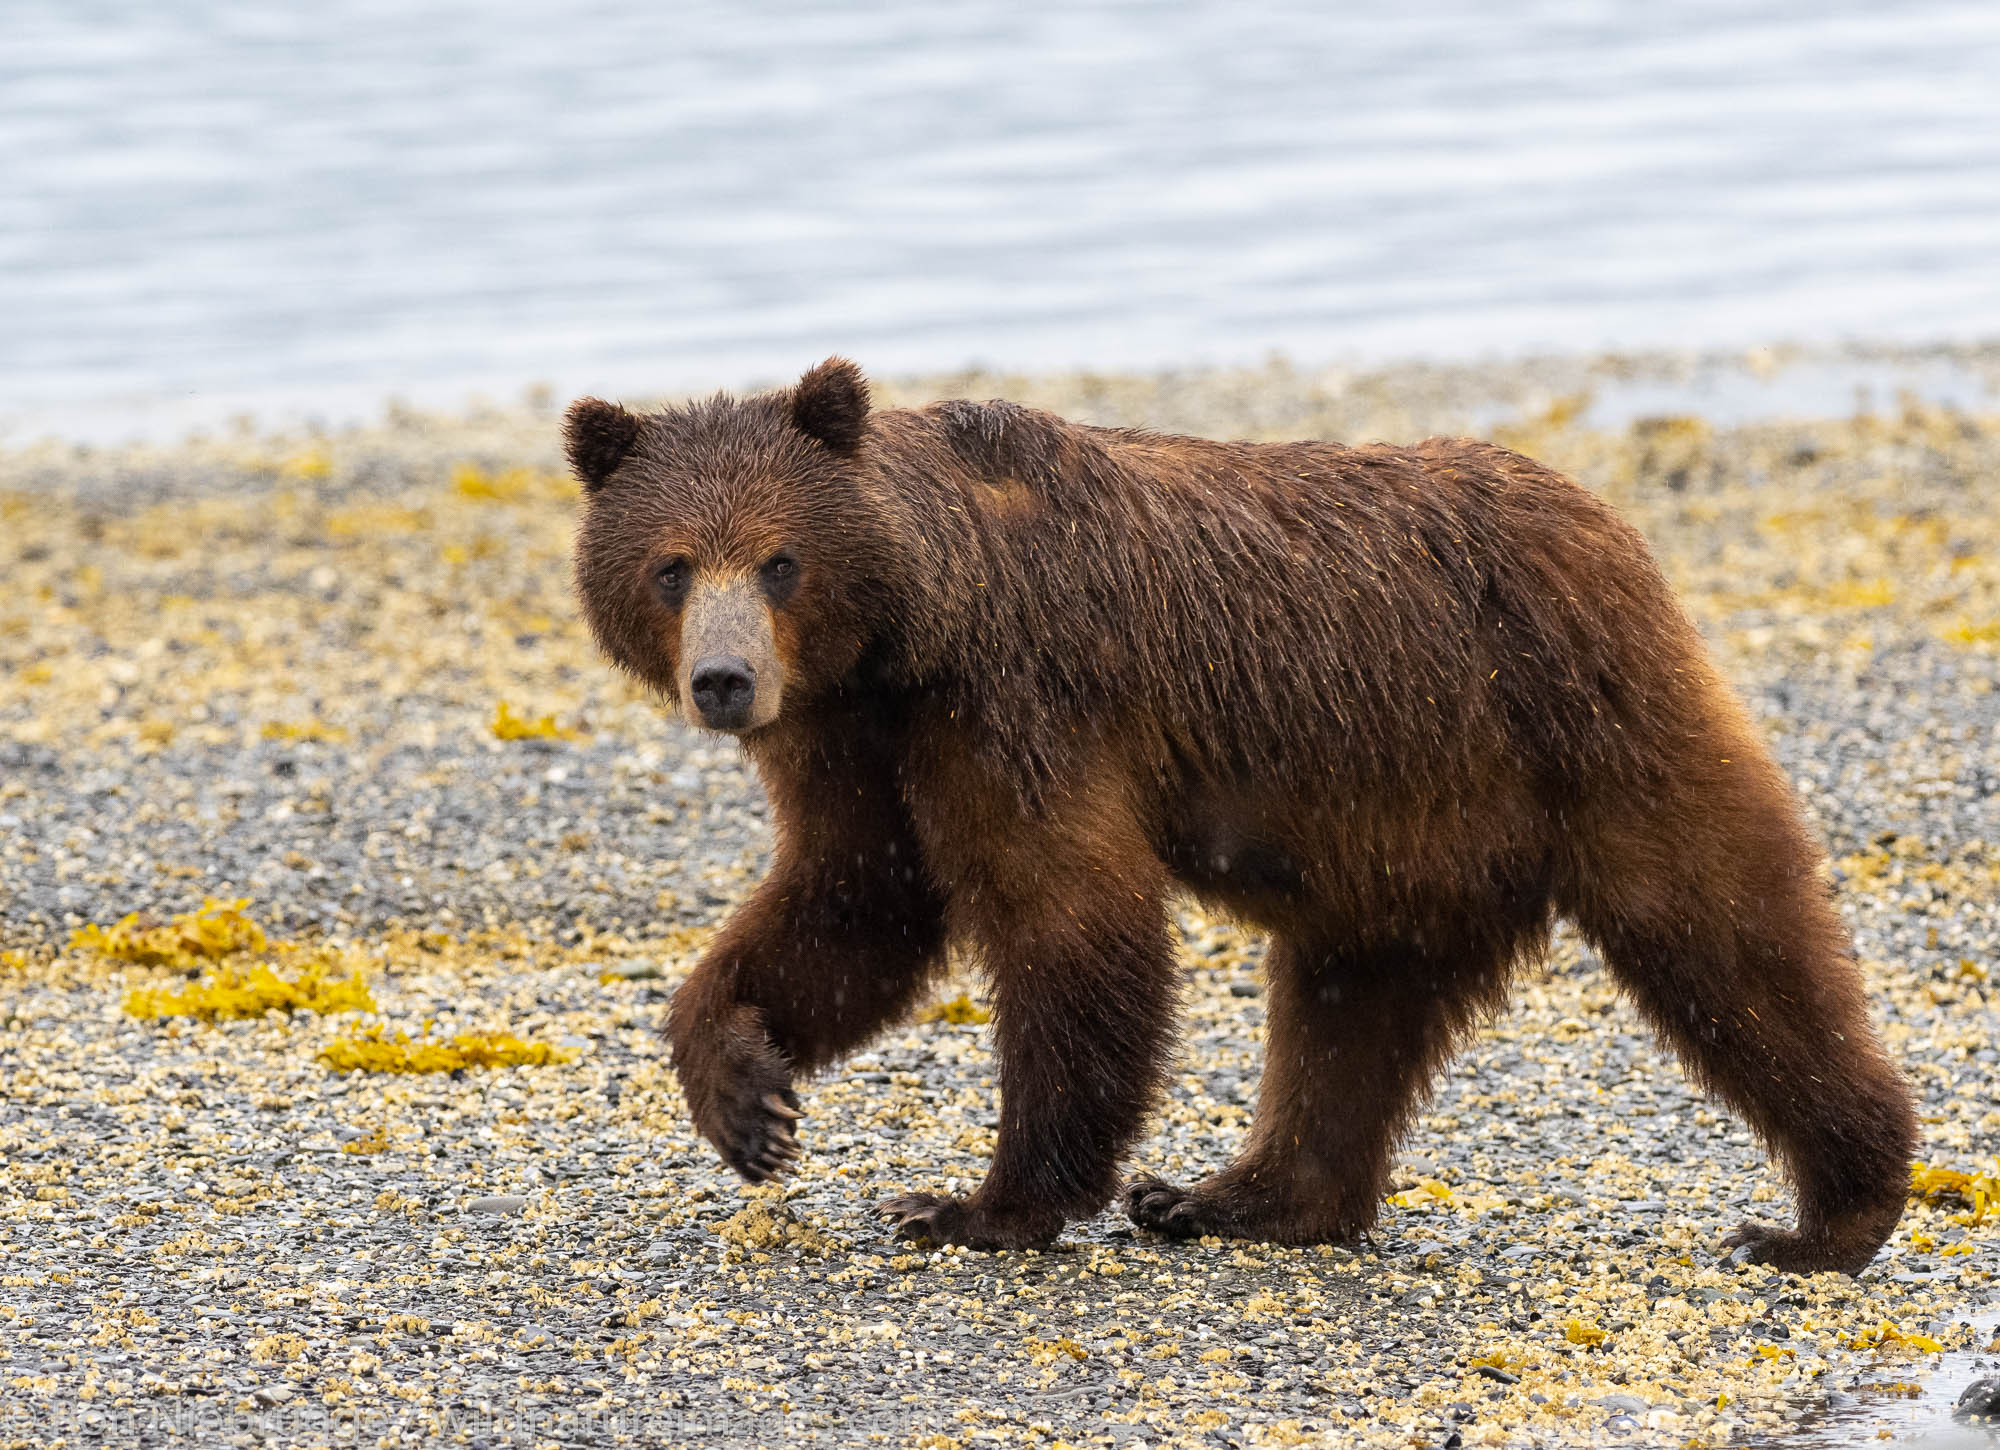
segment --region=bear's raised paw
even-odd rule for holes
[[[796,1133],[796,1123],[803,1115],[797,1094],[788,1086],[776,1086],[747,1076],[735,1082],[717,1105],[715,1123],[705,1131],[727,1162],[749,1183],[762,1183],[788,1169],[802,1152]]]

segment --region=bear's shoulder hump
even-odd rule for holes
[[[935,404],[930,411],[943,430],[945,441],[955,456],[972,471],[984,477],[1005,477],[1032,483],[1052,482],[1060,470],[1065,441],[1065,425],[1049,414],[998,399],[982,403],[958,400]]]

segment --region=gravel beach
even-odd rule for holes
[[[990,1149],[996,1105],[981,983],[961,972],[922,1017],[805,1090],[804,1160],[782,1186],[746,1189],[691,1134],[657,1034],[667,998],[724,912],[756,882],[770,847],[762,795],[733,744],[679,727],[596,657],[567,589],[574,487],[561,475],[553,398],[439,418],[392,408],[377,427],[273,437],[249,429],[169,447],[16,446],[0,459],[0,1446],[246,1444],[1530,1445],[1858,1444],[1905,1432],[1932,1376],[2000,1365],[2000,409],[1877,399],[1871,411],[1731,426],[1617,403],[1718,368],[1761,379],[1809,361],[1766,352],[1744,359],[1593,358],[1486,367],[915,380],[878,386],[878,403],[1002,395],[1085,419],[1229,437],[1390,439],[1479,430],[1600,490],[1645,532],[1814,815],[1887,1038],[1921,1099],[1925,1174],[1891,1246],[1860,1279],[1787,1277],[1725,1259],[1718,1242],[1738,1219],[1789,1214],[1784,1185],[1742,1125],[1693,1090],[1583,948],[1567,935],[1460,1057],[1411,1136],[1379,1231],[1355,1250],[1155,1241],[1109,1211],[1042,1254],[921,1253],[891,1239],[869,1205],[897,1190],[971,1187]],[[1169,1100],[1133,1166],[1183,1179],[1224,1163],[1246,1129],[1260,1058],[1259,942],[1185,907],[1185,1042]],[[2000,347],[1904,357],[1997,385]]]

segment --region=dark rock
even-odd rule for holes
[[[1981,1420],[2000,1419],[2000,1376],[1987,1376],[1971,1382],[1959,1396],[1954,1406],[1954,1417],[1963,1420]]]

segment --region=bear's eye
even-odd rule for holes
[[[787,554],[779,553],[766,561],[760,570],[765,593],[775,604],[782,604],[795,590],[798,579],[798,566],[796,560]]]
[[[683,600],[690,582],[690,570],[686,560],[677,558],[661,564],[656,570],[655,581],[663,599],[670,604],[677,605]]]

